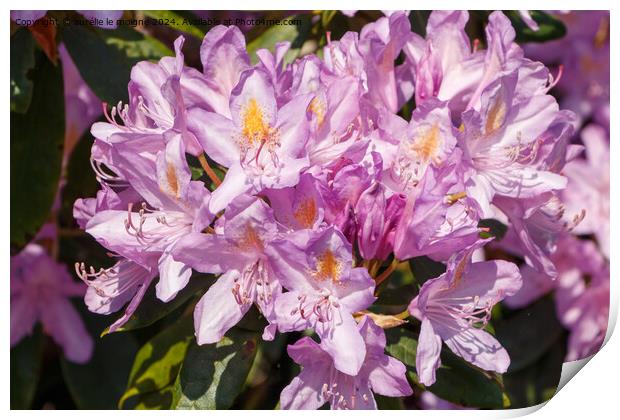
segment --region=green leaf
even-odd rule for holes
[[[539,25],[539,29],[535,31],[529,28],[522,19],[518,12],[514,11],[505,12],[511,21],[516,33],[516,42],[544,42],[561,38],[566,35],[566,28],[562,21],[554,17],[547,13],[540,11],[529,11],[530,15]]]
[[[444,346],[441,353],[441,365],[436,372],[436,382],[427,389],[439,397],[446,400],[463,406],[496,409],[504,407],[505,398],[502,387],[496,376],[485,372],[480,369],[469,364],[454,354]],[[417,337],[413,332],[404,328],[393,328],[386,331],[387,343],[386,352],[404,363],[407,368],[407,376],[414,386],[423,387],[419,382],[415,367],[417,346]]]
[[[436,373],[437,377],[436,383],[427,388],[441,398],[463,406],[493,409],[504,409],[505,399],[502,387],[496,376],[485,372],[469,364],[445,348],[441,354],[442,364]]]
[[[61,365],[65,381],[74,401],[79,409],[115,409],[119,399],[124,392],[127,381],[127,376],[138,348],[136,340],[129,334],[110,335],[102,338],[97,338],[97,333],[109,319],[84,312],[82,317],[87,323],[88,330],[95,341],[95,348],[91,360],[86,364],[76,364],[61,358]]]
[[[190,20],[172,11],[166,10],[144,10],[143,12],[145,16],[157,20],[158,24],[162,24],[164,25],[202,40],[205,34],[203,30],[198,27],[191,24]]]
[[[305,15],[293,15],[286,19],[297,19],[301,20],[301,25],[275,25],[271,26],[247,45],[247,50],[253,65],[258,61],[256,54],[257,50],[265,48],[273,52],[276,43],[286,41],[291,42],[291,46],[284,59],[284,63],[289,63],[295,60],[299,55],[304,42],[308,39],[312,27],[311,16]]]
[[[41,365],[41,360],[45,342],[45,337],[37,326],[32,334],[24,339],[11,349],[10,358],[10,410],[23,409],[30,409],[39,380]]]
[[[11,102],[11,111],[22,113],[26,112],[30,104],[32,98],[33,82],[27,75],[35,67],[34,45],[34,41],[30,32],[26,28],[21,28],[11,37],[10,44],[10,80]]]
[[[187,286],[179,292],[175,298],[169,302],[165,303],[158,299],[155,294],[155,284],[159,279],[155,279],[149,288],[137,309],[129,320],[120,328],[115,332],[128,331],[138,329],[151,325],[174,311],[191,298],[200,292],[206,291],[213,282],[213,276],[207,275],[193,275],[190,280]],[[103,336],[109,334],[107,327],[101,334]]]
[[[169,326],[141,347],[136,356],[130,375],[126,391],[118,403],[119,408],[124,409],[130,408],[139,409],[172,409],[173,386],[186,354],[189,345],[193,339],[194,328],[192,316],[185,316],[179,321]]]
[[[155,39],[124,26],[122,26],[115,30],[103,30],[86,26],[72,25],[63,28],[63,40],[83,79],[100,99],[111,104],[115,104],[119,101],[127,102],[128,95],[127,88],[132,67],[140,61],[156,59],[173,54],[167,47]]]
[[[392,315],[400,313],[405,310],[417,293],[417,288],[413,285],[406,285],[400,287],[382,290],[377,299],[370,308],[371,312],[388,314]]]
[[[502,344],[509,354],[511,361],[509,372],[521,369],[533,363],[543,355],[561,336],[563,329],[556,317],[554,302],[549,298],[542,298],[512,316],[496,321],[494,325],[498,341]]]
[[[528,407],[539,404],[549,399],[555,394],[561,375],[566,349],[565,337],[563,335],[551,346],[543,356],[534,363],[521,370],[509,372],[503,375],[506,392],[510,398],[512,404],[510,408],[521,408]]]
[[[415,257],[409,260],[409,264],[415,280],[421,287],[427,280],[438,277],[445,272],[446,268],[444,264],[435,261],[425,256]]]
[[[55,66],[39,51],[36,55],[36,64],[32,72],[34,87],[30,106],[25,114],[11,112],[10,149],[11,158],[10,171],[11,245],[17,248],[24,246],[39,230],[47,219],[55,199],[60,177],[64,138],[64,97],[61,65]]]
[[[231,329],[223,339],[216,344],[199,346],[193,342],[190,346],[184,362],[175,384],[175,408],[180,409],[226,409],[230,408],[241,391],[245,383],[257,352],[258,334],[246,331]]]
[[[490,231],[486,232],[481,232],[480,235],[483,239],[486,239],[492,237],[499,241],[504,237],[507,231],[507,226],[497,220],[493,219],[483,219],[479,221],[478,226],[480,228],[486,228]]]
[[[378,394],[373,394],[377,404],[377,408],[380,410],[404,410],[405,408],[404,403],[402,398],[388,397]]]

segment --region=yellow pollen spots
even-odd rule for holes
[[[505,103],[500,98],[496,98],[494,103],[488,113],[485,128],[485,134],[489,134],[498,129],[504,122],[506,115],[506,111],[507,111]]]
[[[259,143],[268,139],[272,130],[267,122],[265,121],[265,117],[261,108],[256,99],[252,98],[248,102],[243,112],[243,127],[242,132],[243,136],[250,144]]]
[[[237,243],[237,248],[243,251],[245,251],[253,249],[262,251],[264,248],[263,242],[259,235],[256,231],[253,226],[248,223],[245,228],[245,231],[242,237]]]
[[[314,98],[313,98],[308,107],[309,110],[316,116],[317,120],[317,124],[319,128],[321,127],[324,121],[325,113],[325,105],[316,97]]]
[[[314,277],[320,280],[330,280],[334,283],[339,283],[339,279],[342,269],[341,264],[334,255],[331,250],[326,250],[322,255],[317,258],[316,272],[313,273]]]
[[[462,133],[463,131],[464,133],[465,127],[464,122],[463,124],[462,122],[458,129],[458,131]]]
[[[415,139],[412,148],[423,161],[427,162],[436,157],[441,141],[440,131],[438,125],[434,124],[430,129],[426,130],[423,135]]]
[[[294,213],[294,217],[297,222],[304,228],[311,228],[316,218],[317,212],[317,207],[314,199],[310,198],[305,198],[298,206]]]
[[[168,163],[166,173],[166,177],[169,188],[173,195],[178,198],[179,196],[179,184],[174,165],[170,163]]]

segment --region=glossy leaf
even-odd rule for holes
[[[194,329],[192,317],[191,313],[171,325],[144,344],[137,354],[129,378],[127,388],[120,400],[118,406],[123,409],[129,408],[140,409],[170,409],[172,404],[173,386],[186,354],[188,346],[193,340]]]
[[[120,328],[115,332],[129,331],[145,327],[151,325],[171,313],[178,308],[192,297],[203,291],[206,291],[212,282],[213,277],[206,275],[198,275],[194,274],[185,288],[179,292],[175,298],[169,302],[165,303],[157,298],[155,292],[155,283],[159,279],[155,279],[137,309],[129,320]],[[100,335],[108,335],[107,327]]]
[[[469,364],[452,353],[444,346],[441,353],[441,364],[436,373],[436,382],[427,389],[439,397],[446,400],[463,406],[472,407],[498,409],[504,407],[506,401],[501,384],[495,375],[483,371]],[[407,367],[407,375],[412,384],[420,388],[425,388],[419,382],[415,367],[417,344],[417,335],[413,332],[404,328],[395,328],[386,331],[387,341],[386,352],[404,363]]]
[[[11,37],[10,48],[10,81],[11,111],[22,113],[26,112],[30,104],[32,97],[33,83],[29,76],[29,72],[35,67],[34,42],[31,34],[26,28],[21,28]]]
[[[199,346],[193,342],[190,346],[184,362],[175,384],[175,408],[180,409],[229,409],[242,390],[254,361],[257,351],[258,334],[232,328],[221,341],[215,344]]]
[[[257,63],[256,51],[264,48],[273,51],[275,44],[279,42],[287,41],[291,42],[291,46],[285,57],[284,61],[289,63],[299,56],[302,46],[309,36],[312,25],[310,16],[300,15],[293,15],[286,19],[301,19],[301,25],[275,25],[270,27],[254,40],[248,43],[247,50],[253,63]]]
[[[127,381],[127,377],[138,348],[136,340],[130,334],[117,334],[99,338],[96,333],[101,330],[102,326],[109,322],[108,318],[86,313],[84,309],[82,317],[87,323],[88,330],[95,341],[95,348],[91,360],[86,364],[76,364],[63,359],[61,360],[63,376],[75,403],[79,409],[113,409],[117,407],[117,402],[124,392]]]
[[[419,286],[422,286],[427,280],[435,278],[439,276],[445,272],[446,268],[444,264],[435,261],[425,256],[415,257],[409,260],[409,264],[415,280]]]
[[[132,28],[122,26],[115,30],[103,30],[84,26],[73,25],[64,27],[63,34],[63,40],[70,55],[84,80],[98,97],[103,101],[114,105],[119,101],[127,102],[128,95],[127,88],[132,68],[138,61],[156,59],[173,54],[168,48],[155,39],[131,29]]]
[[[509,353],[511,361],[508,371],[515,371],[523,368],[533,363],[543,355],[561,336],[563,329],[556,317],[554,304],[551,299],[543,298],[529,306],[520,310],[510,317],[493,322],[497,338]]]
[[[25,114],[11,112],[10,148],[11,158],[10,167],[11,245],[17,248],[24,246],[38,231],[48,217],[56,196],[60,176],[64,137],[64,97],[61,65],[55,66],[48,60],[42,52],[36,52],[36,66],[31,72],[34,85],[30,107]]]
[[[554,17],[547,13],[540,11],[529,11],[531,17],[538,24],[539,29],[535,31],[529,28],[522,19],[518,12],[512,11],[506,13],[511,21],[516,33],[516,42],[544,42],[561,38],[566,35],[566,28],[562,21]]]

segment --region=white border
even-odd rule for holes
[[[299,419],[354,415],[358,418],[376,418],[382,416],[411,419],[411,416],[442,419],[465,418],[502,418],[515,417],[531,413],[532,419],[555,418],[605,419],[610,417],[609,413],[617,412],[620,346],[618,337],[610,337],[617,320],[619,295],[617,262],[618,254],[617,248],[618,226],[613,218],[611,222],[612,251],[611,284],[611,297],[610,326],[605,347],[577,374],[577,379],[571,380],[545,405],[521,410],[493,411],[452,411],[448,412],[426,411],[380,412],[333,413],[328,411],[290,413],[279,411],[248,412],[238,411],[202,413],[180,412],[159,413],[121,412],[112,415],[121,417],[148,418],[199,416],[237,418],[294,416]],[[221,2],[176,0],[172,1],[152,0],[90,2],[74,1],[55,1],[52,8],[62,10],[93,9],[172,9],[180,10],[211,9],[237,10],[268,9],[312,10],[323,9],[443,9],[544,9],[586,10],[590,9],[611,10],[611,69],[612,79],[611,106],[613,116],[618,99],[617,75],[620,68],[618,64],[618,17],[616,3],[608,0],[594,2],[531,0],[498,2],[486,0],[468,1],[443,0],[425,1],[405,1],[383,0],[379,2],[306,0],[298,0],[291,4],[273,0],[249,1],[229,0]],[[10,295],[9,290],[9,241],[5,239],[1,244],[2,274],[1,278],[3,313],[2,333],[4,345],[0,345],[3,380],[0,384],[0,397],[3,409],[8,410],[10,385],[9,368]],[[9,145],[9,101],[4,100],[1,116],[4,134],[1,141],[0,165],[1,197],[9,197],[10,158]],[[50,9],[49,1],[36,0],[2,1],[4,25],[9,26],[9,9]],[[22,418],[38,415],[59,419],[83,417],[84,413],[76,412],[10,412],[11,417]],[[611,201],[612,215],[618,207],[620,166],[612,165]],[[2,69],[3,81],[9,79],[9,62],[10,40],[6,29],[2,42],[2,55],[5,59]],[[0,207],[2,231],[6,238],[10,229],[10,208],[6,205]],[[618,127],[614,120],[611,129],[611,155],[614,160],[617,155]],[[566,364],[563,373],[563,382],[576,373],[575,368],[579,363]],[[89,417],[107,419],[110,413],[96,411],[88,413]]]

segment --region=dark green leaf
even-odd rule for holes
[[[390,288],[381,291],[378,298],[370,308],[371,312],[394,315],[400,313],[405,310],[417,293],[417,287],[414,285],[408,285],[390,289]]]
[[[87,323],[88,330],[95,341],[95,348],[91,360],[86,364],[81,365],[70,362],[64,359],[61,360],[63,374],[67,385],[75,403],[79,409],[113,409],[117,407],[117,403],[124,391],[127,383],[127,378],[138,347],[136,340],[130,334],[117,334],[100,338],[96,337],[103,325],[109,321],[106,317],[97,316],[83,311],[82,317]]]
[[[22,113],[26,112],[31,102],[33,85],[32,81],[28,76],[29,71],[33,69],[35,65],[34,46],[34,41],[29,31],[25,28],[21,28],[11,37],[10,44],[10,79],[11,101],[11,111]]]
[[[441,365],[436,372],[436,382],[427,389],[439,397],[446,400],[463,406],[485,408],[504,408],[505,397],[501,385],[495,376],[487,373],[469,364],[455,355],[444,346],[441,353]],[[418,379],[415,367],[417,346],[417,337],[413,332],[404,328],[393,328],[386,331],[387,341],[386,352],[404,363],[407,368],[407,375],[412,384],[418,387],[422,387]]]
[[[404,404],[402,398],[387,397],[379,394],[373,394],[377,404],[377,408],[380,410],[401,410],[405,409]]]
[[[73,216],[73,205],[77,198],[95,197],[99,186],[90,163],[90,158],[93,139],[88,128],[78,141],[72,152],[67,165],[65,178],[66,182],[61,192],[62,196],[60,216],[60,221],[63,226],[72,226],[76,225]]]
[[[460,358],[448,350],[444,348],[441,354],[442,364],[437,371],[437,381],[431,386],[427,388],[441,398],[463,406],[493,409],[499,409],[504,408],[505,402],[505,398],[502,387],[496,377],[470,365]]]
[[[24,246],[38,231],[47,219],[55,199],[60,177],[64,138],[64,100],[62,70],[60,65],[54,66],[41,51],[36,53],[36,67],[32,70],[34,87],[30,106],[25,114],[11,112],[10,148],[11,158],[10,167],[11,245],[18,248]]]
[[[521,370],[507,373],[503,376],[506,391],[510,398],[511,402],[511,408],[521,408],[528,407],[539,404],[549,399],[555,394],[561,375],[565,354],[565,341],[564,337],[560,337],[536,363],[532,364]]]
[[[103,101],[114,105],[119,101],[126,102],[128,97],[127,88],[132,68],[138,61],[156,59],[173,54],[169,49],[155,39],[124,26],[122,26],[115,30],[102,30],[90,27],[74,25],[64,27],[63,34],[63,40],[82,77],[92,90]]]
[[[504,237],[507,231],[507,226],[504,224],[494,219],[483,219],[479,221],[478,226],[480,228],[486,228],[490,231],[486,232],[483,232],[479,235],[484,239],[492,237],[499,241]]]
[[[248,44],[247,49],[253,64],[257,62],[256,51],[265,48],[273,51],[276,43],[286,41],[291,42],[291,47],[285,56],[284,61],[288,64],[300,55],[301,48],[310,35],[310,31],[312,26],[311,17],[307,15],[294,15],[286,19],[301,19],[301,25],[275,25],[270,27],[259,36]]]
[[[227,334],[221,341],[216,344],[199,346],[193,342],[190,346],[175,385],[175,408],[180,409],[230,409],[245,383],[257,352],[258,333],[232,329]]]
[[[213,281],[213,276],[205,275],[198,275],[194,274],[185,288],[179,292],[172,301],[165,303],[158,299],[155,294],[155,283],[159,279],[155,279],[153,283],[149,288],[137,309],[127,323],[117,330],[117,332],[134,330],[148,326],[163,318],[178,308],[192,297],[202,291],[206,291]],[[103,331],[102,336],[108,334],[107,328]]]
[[[519,311],[512,316],[495,322],[494,326],[497,338],[509,353],[511,361],[509,371],[514,371],[524,368],[539,359],[559,338],[563,331],[556,316],[554,302],[550,299],[544,298]]]
[[[32,335],[25,338],[11,349],[10,362],[10,406],[11,410],[22,409],[30,409],[39,379],[41,364],[41,359],[45,342],[45,337],[37,326]]]
[[[410,268],[416,282],[421,286],[428,280],[439,276],[445,272],[446,268],[444,264],[435,261],[425,256],[415,257],[409,260]]]
[[[189,345],[193,339],[194,327],[191,313],[174,324],[170,326],[143,345],[136,355],[130,375],[126,391],[119,401],[119,408],[150,409],[167,409],[172,408],[172,393],[174,384]]]
[[[530,15],[539,25],[539,29],[535,31],[529,28],[522,19],[518,12],[514,11],[510,11],[506,13],[515,29],[517,42],[544,42],[561,38],[566,35],[566,28],[562,21],[554,17],[547,13],[540,11],[529,11]]]

